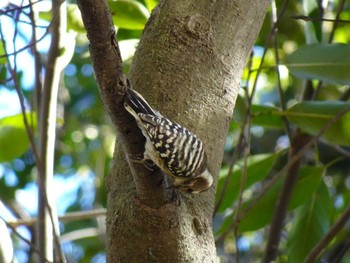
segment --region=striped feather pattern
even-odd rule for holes
[[[161,116],[139,113],[140,121],[144,124],[144,128],[148,134],[154,147],[156,152],[163,161],[164,166],[176,177],[187,178],[193,178],[197,176],[205,156],[203,146],[203,144],[199,138],[185,128]]]

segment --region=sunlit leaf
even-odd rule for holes
[[[247,176],[245,186],[247,188],[253,184],[261,180],[266,176],[272,168],[275,163],[278,153],[274,154],[263,154],[250,156],[248,159],[247,172]],[[242,168],[243,162],[241,159],[235,167],[232,174],[226,189],[225,194],[220,207],[219,211],[222,212],[233,204],[237,197],[239,192],[242,179]],[[227,177],[228,172],[228,168],[221,170],[218,185],[217,193],[220,194],[222,190]]]
[[[320,187],[305,204],[296,210],[295,217],[296,217],[291,230],[288,240],[287,251],[288,249],[288,262],[293,263],[299,263],[303,261],[313,247],[325,234],[329,228],[332,203],[327,189],[325,185],[322,183]]]
[[[0,57],[0,64],[6,64],[7,62],[7,57],[5,55],[5,50],[3,44],[2,40],[1,42],[0,40],[0,56],[4,56],[5,57]]]
[[[86,33],[85,28],[82,20],[81,13],[77,5],[75,4],[68,4],[67,7],[67,22],[68,28],[80,33]]]
[[[145,6],[138,2],[133,0],[120,0],[116,1],[108,1],[111,12],[113,16],[113,20],[116,25],[121,28],[133,30],[142,30],[149,17],[149,13]]]
[[[28,137],[24,123],[22,114],[11,116],[0,119],[0,162],[7,162],[12,160],[20,156],[28,149],[29,145],[29,141]],[[32,127],[36,127],[36,118],[34,114],[26,113],[27,117]]]
[[[157,5],[158,1],[159,0],[145,0],[145,2],[146,6],[149,11],[153,11],[151,10]]]
[[[326,124],[329,121],[338,113],[341,111],[348,109],[350,110],[350,102],[332,101],[307,101],[300,103],[296,104],[286,111],[286,115],[289,121],[300,127],[304,131],[312,135],[317,135],[320,131]],[[346,146],[350,146],[350,112],[344,115],[321,136],[330,142]]]
[[[81,13],[77,5],[78,4],[67,4],[67,29],[69,30],[73,30],[79,33],[85,33],[86,31],[82,20]],[[49,11],[39,11],[39,18],[50,22],[52,19],[52,14],[51,10],[47,10]]]
[[[309,79],[315,79],[324,81],[329,83],[350,85],[350,45],[340,44],[313,44],[311,45],[305,46],[298,49],[296,51],[286,58],[286,65],[292,74],[300,78]]]
[[[317,4],[316,0],[311,0],[303,2],[303,11],[308,15],[314,11],[314,10],[318,8],[318,4]]]
[[[39,18],[47,21],[51,21],[52,15],[51,16],[51,11],[43,11],[39,12]]]
[[[251,231],[256,230],[260,228],[265,226],[271,222],[272,216],[275,210],[275,205],[281,189],[282,184],[282,180],[278,180],[280,181],[266,193],[247,214],[244,215],[240,222],[239,227],[240,232]],[[323,175],[326,167],[308,167],[308,166],[301,169],[298,181],[295,186],[288,208],[290,210],[295,208],[301,205],[310,199],[313,194],[318,188],[322,180]],[[247,207],[251,202],[251,201],[245,203],[243,207]]]

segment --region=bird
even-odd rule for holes
[[[124,107],[134,118],[137,124],[146,140],[145,145],[145,150],[143,155],[143,159],[131,158],[131,161],[142,162],[146,167],[150,168],[150,163],[154,164],[159,168],[170,178],[172,178],[172,187],[182,192],[194,194],[200,193],[209,189],[213,183],[213,176],[207,165],[207,158],[202,141],[193,133],[179,124],[170,120],[151,107],[144,97],[132,88],[127,88],[124,97]]]

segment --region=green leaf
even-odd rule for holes
[[[114,24],[121,28],[133,30],[142,30],[149,17],[149,13],[147,9],[140,3],[136,1],[132,0],[120,0],[116,1],[108,1],[109,5],[113,18]]]
[[[296,104],[286,111],[286,115],[289,121],[293,123],[299,127],[304,131],[312,135],[317,135],[320,131],[326,124],[329,121],[338,113],[346,108],[350,109],[350,102],[332,101],[308,101]],[[333,143],[346,146],[350,146],[350,112],[344,115],[327,130],[321,137]]]
[[[252,105],[251,112],[252,110],[252,124],[268,128],[283,128],[283,125],[281,115],[281,111],[276,108],[271,106],[261,105]],[[238,96],[236,102],[234,114],[235,120],[240,123],[243,124],[246,114],[247,110],[247,106],[245,104],[244,99],[240,96]]]
[[[79,33],[85,33],[86,31],[82,20],[81,13],[77,5],[78,4],[67,4],[67,29],[69,30],[73,30]],[[51,10],[47,11],[40,11],[39,14],[39,18],[50,22],[52,19],[52,14]]]
[[[250,156],[248,159],[247,174],[246,182],[245,187],[247,188],[259,181],[263,179],[270,171],[275,163],[276,159],[279,154],[275,153],[276,154],[263,154]],[[242,179],[242,170],[243,160],[239,160],[234,168],[222,202],[218,211],[223,212],[228,208],[232,206],[237,197],[239,192]],[[223,188],[224,183],[227,177],[228,172],[228,168],[221,170],[218,185],[217,194],[218,192],[217,199]]]
[[[4,42],[0,41],[0,56],[4,56],[5,54],[5,49],[3,45],[3,43]],[[7,62],[7,57],[5,56],[6,57],[1,57],[0,60],[0,64],[6,64]]]
[[[268,128],[282,128],[283,126],[281,115],[281,111],[276,108],[271,106],[259,105],[252,105],[253,123],[255,125],[256,125]]]
[[[3,176],[0,180],[0,198],[1,200],[6,202],[9,201],[14,200],[16,195],[15,195],[17,188],[18,187],[12,187],[7,184],[5,176]],[[23,178],[24,177],[20,178],[23,179]]]
[[[43,20],[49,21],[50,22],[52,18],[51,11],[43,11],[39,12],[39,18]]]
[[[330,217],[332,205],[331,199],[325,185],[322,183],[317,192],[314,193],[308,202],[296,210],[295,218],[288,240],[287,251],[288,249],[288,262],[293,263],[302,263],[315,244],[325,235],[330,225]]]
[[[310,23],[305,23],[305,32],[304,34],[306,39],[306,43],[309,44],[320,42],[321,42],[322,36],[322,28],[321,26],[322,22],[316,19],[315,21],[310,21]],[[305,14],[307,16],[316,18],[322,16],[321,11],[316,0],[308,0],[303,2],[304,15]]]
[[[116,38],[117,38],[119,42],[123,40],[136,39],[140,39],[143,31],[141,30],[131,30],[120,28],[118,28],[117,34]]]
[[[263,196],[249,212],[242,217],[239,227],[240,232],[253,231],[263,227],[270,223],[273,215],[278,197],[281,189],[282,183],[282,178]],[[294,189],[288,208],[288,210],[292,210],[301,205],[310,199],[313,194],[318,188],[322,180],[323,175],[326,167],[312,167],[306,166],[301,169],[300,172],[298,181]],[[247,201],[249,202],[244,203],[243,208],[248,206],[252,201]]]
[[[323,22],[319,21],[316,20],[311,22],[314,28],[314,34],[312,34],[312,38],[310,38],[310,36],[306,38],[311,39],[313,40],[311,41],[313,42],[307,42],[307,44],[311,44],[319,42],[322,42],[322,34],[323,36],[322,26]],[[322,17],[322,14],[320,8],[316,7],[312,12],[308,14],[311,17]],[[315,36],[315,39],[313,39],[314,38]]]
[[[159,0],[145,0],[145,2],[146,6],[149,11],[152,11],[155,6],[157,5],[158,1]]]
[[[82,20],[81,13],[77,5],[75,4],[68,4],[67,7],[67,22],[68,30],[71,29],[77,32],[82,33],[86,33],[85,28]]]
[[[318,6],[316,0],[311,0],[303,2],[303,11],[308,15],[316,9],[318,8]]]
[[[343,84],[347,85],[350,84],[350,45],[340,44],[314,44],[305,46],[298,49],[286,58],[286,65],[293,75],[300,78],[311,79],[316,79],[330,83],[337,84]]]
[[[11,116],[0,119],[0,162],[7,162],[12,160],[20,156],[28,149],[29,145],[29,141],[28,137],[24,123],[22,114]],[[34,114],[28,113],[26,115],[32,126],[36,128],[36,118]]]
[[[0,63],[0,79],[5,80],[7,75],[7,69],[6,65]]]

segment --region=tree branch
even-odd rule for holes
[[[262,262],[270,262],[274,260],[277,255],[278,247],[284,219],[287,211],[287,207],[294,187],[298,172],[299,168],[299,161],[302,156],[311,145],[317,141],[319,137],[323,135],[335,122],[350,110],[350,107],[347,107],[339,112],[322,127],[317,135],[313,137],[306,136],[302,134],[296,134],[293,142],[292,143],[292,147],[290,159],[287,164],[275,177],[269,184],[270,185],[275,182],[283,173],[283,172],[287,171],[287,175],[279,198],[277,203],[268,241],[264,258]]]
[[[7,68],[10,73],[11,77],[11,78],[14,82],[14,86],[18,96],[20,104],[20,106],[23,118],[23,121],[29,141],[36,161],[37,165],[40,165],[41,160],[40,159],[38,150],[37,146],[35,142],[34,134],[32,128],[32,123],[28,119],[26,112],[27,112],[25,104],[25,99],[22,91],[20,87],[20,84],[17,77],[16,76],[16,69],[15,71],[16,65],[16,59],[15,57],[14,61],[15,65],[12,68],[11,63],[7,63]],[[5,52],[5,57],[7,57],[6,41],[3,35],[2,27],[0,25],[0,36]]]
[[[287,213],[288,205],[298,178],[300,167],[300,159],[296,160],[288,170],[287,174],[280,193],[276,206],[272,222],[268,240],[266,247],[265,254],[264,258],[262,262],[266,263],[274,261],[277,255],[281,234],[282,229],[284,220]],[[295,155],[305,146],[309,139],[308,135],[304,134],[300,132],[297,132],[292,141],[291,148],[291,156]]]
[[[314,262],[321,253],[333,239],[339,232],[344,226],[349,219],[350,217],[350,206],[348,206],[344,212],[333,225],[326,235],[315,245],[307,257],[304,261],[304,263],[310,263]]]
[[[239,85],[239,80],[268,5],[268,0],[249,3],[242,1],[188,1],[168,0],[161,1],[154,9],[146,25],[129,71],[129,77],[133,86],[142,93],[147,100],[167,117],[189,129],[201,138],[208,156],[209,168],[217,176],[222,159],[222,152]],[[138,156],[143,153],[144,138],[133,121],[123,108],[122,101],[127,84],[121,72],[119,53],[115,51],[114,30],[106,1],[79,0],[78,3],[91,45],[90,52],[103,101],[117,128],[117,137],[120,144],[116,146],[111,174],[107,179],[108,192],[107,227],[107,261],[114,262],[126,261],[139,262],[207,262],[216,261],[214,241],[210,225],[214,205],[215,185],[205,193],[197,195],[180,194],[179,202],[171,202],[155,208],[146,207],[140,200],[141,192],[145,198],[159,195],[159,184],[163,183],[163,177],[145,172],[133,177],[139,198],[133,198],[134,190],[120,146],[122,145],[126,153],[134,153]],[[155,183],[153,187],[146,186],[148,182]],[[133,171],[139,167],[130,165]]]
[[[64,262],[64,256],[62,252],[58,236],[59,230],[57,216],[53,200],[51,195],[52,191],[52,182],[54,171],[54,157],[56,134],[56,119],[57,99],[60,75],[63,68],[59,67],[59,63],[60,49],[62,46],[62,38],[65,33],[66,27],[66,23],[63,22],[66,17],[66,6],[62,0],[54,0],[52,3],[52,38],[47,61],[45,78],[42,93],[42,99],[40,107],[39,126],[40,150],[40,158],[41,162],[38,166],[38,208],[38,216],[37,227],[38,235],[37,239],[38,243],[39,254],[51,261],[54,260],[52,239],[56,248],[55,261],[60,262]]]
[[[65,222],[66,221],[75,221],[89,219],[95,218],[99,216],[105,216],[106,214],[106,209],[98,209],[86,211],[69,212],[64,215],[58,217],[59,221]],[[12,227],[15,228],[21,225],[29,226],[33,225],[37,222],[37,218],[32,218],[28,219],[19,219],[15,221],[6,221],[7,225]]]
[[[81,11],[84,24],[87,31],[87,36],[90,42],[90,53],[95,73],[96,79],[100,89],[101,96],[107,111],[116,127],[118,134],[118,138],[121,142],[127,156],[133,156],[143,157],[145,139],[142,134],[135,121],[124,108],[123,101],[126,89],[130,87],[129,81],[123,72],[122,62],[118,42],[115,38],[115,31],[107,0],[80,0],[76,2]],[[165,187],[163,174],[157,169],[155,172],[150,171],[140,164],[129,163],[135,184],[138,197],[146,204],[152,207],[157,207],[168,201],[168,191]]]
[[[16,229],[16,228],[8,224],[4,218],[0,216],[0,220],[2,220],[7,226],[8,227],[12,230],[14,235],[16,235],[19,239],[23,241],[36,253],[37,253],[39,258],[40,258],[40,262],[50,263],[53,261],[50,261],[46,258],[44,258],[37,248],[32,242],[21,235]]]
[[[35,94],[34,101],[35,101],[33,104],[36,109],[36,112],[40,112],[41,91],[42,88],[41,73],[42,64],[40,55],[35,44],[32,48],[32,52],[34,57],[35,69],[35,77],[34,88]],[[33,8],[33,0],[30,0],[30,11],[29,16],[31,21],[32,31],[32,36],[31,43],[37,43],[37,39],[36,26],[35,16]]]

